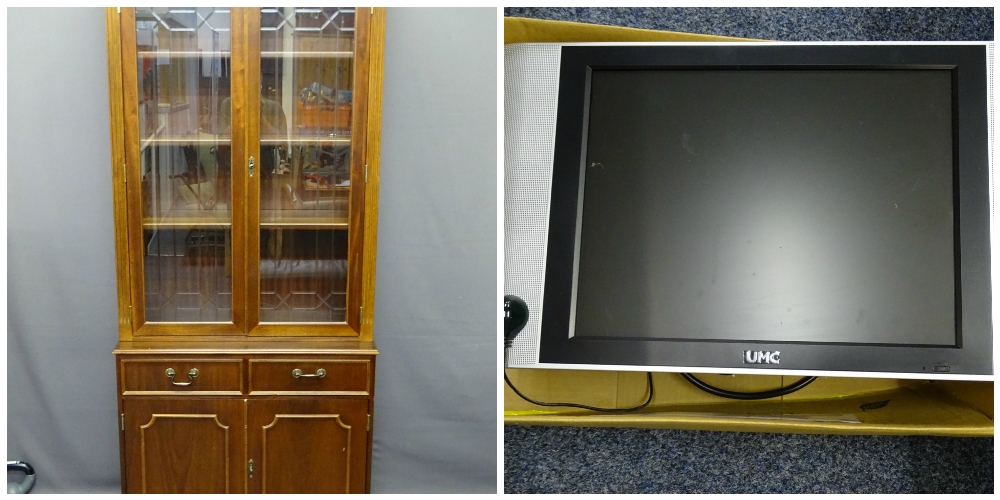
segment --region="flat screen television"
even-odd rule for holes
[[[656,44],[517,44],[505,46],[505,293],[521,297],[529,307],[529,322],[511,349],[507,364],[518,367],[970,379],[992,379],[993,373],[991,227],[994,223],[992,163],[992,43],[886,44],[850,43],[660,43]]]

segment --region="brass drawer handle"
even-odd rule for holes
[[[295,368],[292,372],[292,376],[295,378],[323,378],[326,374],[326,370],[322,368],[318,369],[315,374],[304,374],[301,369]]]
[[[173,381],[176,374],[175,370],[171,368],[167,368],[165,373],[170,380],[173,385],[178,386],[188,386],[192,384],[194,380],[199,374],[199,370],[196,368],[192,368],[188,373],[190,381],[185,383]]]

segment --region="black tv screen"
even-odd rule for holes
[[[575,328],[575,336],[945,345],[956,345],[955,235],[952,84],[949,70],[704,70],[595,70],[591,74]]]
[[[550,190],[545,210],[544,282],[537,307],[537,365],[675,370],[776,369],[806,372],[992,375],[992,296],[990,250],[989,82],[986,44],[680,44],[620,45],[580,44],[559,47]],[[523,199],[532,199],[536,184],[526,183]],[[539,168],[525,161],[526,180]],[[521,167],[512,159],[512,187]]]

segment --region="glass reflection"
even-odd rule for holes
[[[261,12],[261,58],[260,189],[261,252],[260,319],[265,322],[342,322],[346,320],[347,250],[351,176],[351,129],[354,69],[354,8],[263,8]]]
[[[342,322],[346,320],[347,238],[347,231],[315,229],[261,229],[260,295],[260,321],[265,322]]]
[[[139,167],[141,175],[141,196],[147,321],[230,321],[232,317],[229,104],[231,80],[230,9],[200,8],[136,8],[138,118]]]

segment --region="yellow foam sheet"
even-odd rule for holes
[[[617,27],[560,21],[554,21],[509,17],[504,17],[504,43],[534,43],[613,42],[670,41],[701,42],[752,41],[748,39],[711,35]]]
[[[993,420],[935,384],[924,383],[916,386],[852,396],[809,401],[766,401],[735,404],[724,402],[710,404],[651,407],[634,414],[596,414],[580,411],[557,414],[510,412],[505,414],[505,423],[527,425],[563,425],[613,427],[670,428],[690,430],[832,434],[927,435],[965,437],[987,437],[993,435]]]

